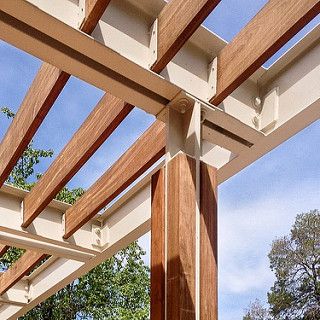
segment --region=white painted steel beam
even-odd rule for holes
[[[27,304],[28,302],[28,283],[29,282],[24,279],[23,279],[17,283],[12,287],[11,286],[10,290],[3,294],[0,298],[0,303],[3,304],[9,304],[17,306],[23,306]]]
[[[11,186],[3,186],[0,190],[0,243],[41,252],[47,253],[54,256],[63,257],[75,260],[85,261],[91,258],[100,252],[100,248],[93,243],[92,229],[96,226],[100,226],[99,220],[92,220],[75,233],[69,240],[63,240],[64,228],[63,214],[69,205],[57,201],[53,201],[28,228],[21,228],[22,218],[22,212],[21,203],[27,192]]]
[[[62,22],[22,0],[0,2],[0,36],[15,45],[59,67],[156,115],[168,104],[180,96],[200,103],[203,112],[202,137],[202,155],[201,159],[218,168],[219,183],[223,182],[316,120],[320,118],[320,26],[316,28],[267,71],[261,69],[227,98],[217,109],[206,103],[206,96],[209,72],[207,68],[218,51],[224,46],[224,42],[201,27],[163,72],[161,77],[147,70],[150,40],[149,29],[162,8],[163,0],[127,0],[132,6],[124,5],[122,1],[113,1],[93,34],[97,41],[73,29],[72,17],[55,16],[68,24]],[[113,204],[99,220],[92,220],[82,228],[68,241],[63,240],[63,213],[67,206],[55,201],[26,229],[21,229],[21,202],[25,193],[12,187],[3,187],[0,191],[0,241],[48,252],[55,255],[28,277],[20,281],[1,298],[0,317],[15,319],[75,279],[86,273],[91,269],[150,230],[150,181],[148,176]],[[52,15],[51,9],[45,9],[43,0],[30,0]],[[254,97],[260,97],[262,110],[254,109]],[[102,231],[99,239],[92,231],[96,228]],[[177,108],[176,112],[187,111]]]
[[[73,1],[75,0],[56,0],[52,1],[34,0],[27,0],[31,3],[37,7],[53,16],[74,28],[79,28],[85,16],[84,5],[85,0]]]
[[[226,163],[222,166],[218,172],[218,180],[220,184],[237,173],[285,141],[320,118],[320,40],[320,26],[318,25],[294,47],[269,68],[270,69],[259,79],[262,104],[262,110],[261,115],[257,114],[257,117],[263,117],[263,108],[270,108],[269,112],[276,112],[275,120],[265,132],[265,137],[253,145],[248,151],[242,152],[236,157]],[[272,94],[270,99],[270,92],[275,92],[275,88],[278,94]],[[265,115],[270,119],[270,115]]]
[[[89,36],[53,17],[53,8],[44,0],[28,0],[37,3],[37,7],[24,0],[14,0],[0,3],[0,38],[56,66],[61,69],[121,98],[126,101],[156,115],[171,101],[183,92],[206,104],[215,110],[220,110],[207,103],[208,99],[212,94],[212,78],[215,78],[212,71],[212,62],[218,53],[227,43],[203,27],[200,27],[163,71],[158,75],[149,70],[150,42],[152,40],[150,28],[166,1],[160,0],[151,0],[154,9],[150,15],[150,3],[137,1],[112,1],[93,33]],[[255,128],[251,120],[255,113],[252,104],[252,97],[258,94],[258,88],[256,82],[256,77],[263,72],[262,68],[219,106],[222,111],[219,116],[225,120],[217,119],[229,131],[233,132],[235,128],[230,126],[230,118],[238,119],[238,126]],[[64,19],[56,15],[60,19]]]
[[[104,90],[109,92],[131,104],[136,105],[155,115],[180,91],[178,87],[165,80],[160,76],[143,68],[109,48],[101,44],[88,35],[67,25],[24,0],[13,0],[0,2],[0,37],[4,40],[43,60]]]
[[[84,262],[71,260],[63,258],[50,258],[46,266],[41,266],[37,269],[29,276],[18,282],[16,286],[22,286],[28,283],[29,287],[27,292],[28,300],[28,304],[21,306],[2,305],[0,312],[1,319],[15,319],[21,316],[41,302],[74,280],[87,273],[94,267],[114,255],[120,250],[139,238],[150,230],[151,208],[151,194],[150,173],[133,187],[117,201],[101,216],[102,224],[101,230],[103,238],[107,240],[101,252],[91,259]],[[7,291],[6,296],[11,296],[14,294],[15,286]]]

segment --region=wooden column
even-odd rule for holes
[[[200,320],[218,320],[218,308],[217,265],[217,236],[218,232],[217,227],[217,186],[216,169],[200,161]]]
[[[191,320],[217,320],[217,213],[216,190],[216,170],[201,161],[198,171],[196,160],[181,151],[167,163],[167,169],[163,168],[152,177],[152,211],[151,234],[151,320],[174,320],[178,319]],[[200,215],[199,224],[197,229],[197,219]],[[199,179],[197,184],[197,174]]]

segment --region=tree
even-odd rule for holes
[[[149,269],[144,263],[142,258],[145,253],[136,241],[114,256],[96,267],[87,274],[73,282],[37,306],[20,319],[29,320],[91,319],[126,320],[141,320],[149,318]],[[35,167],[43,158],[52,157],[53,150],[43,150],[35,148],[31,142],[10,174],[7,183],[27,190],[31,189],[41,174],[35,172]],[[71,189],[64,187],[55,198],[68,203],[73,204],[85,191],[81,188]],[[0,269],[6,269],[22,255],[24,250],[16,248],[11,248],[0,258]],[[14,113],[8,108],[1,108],[2,113],[9,119],[14,118]]]
[[[259,300],[255,300],[255,301],[251,303],[249,307],[246,311],[246,313],[244,317],[243,316],[243,320],[271,320],[271,318],[269,316],[269,312],[264,308],[262,304]]]
[[[270,315],[266,319],[289,320],[320,320],[320,213],[317,209],[297,215],[295,222],[289,235],[273,241],[271,250],[268,256],[270,261],[270,268],[275,274],[276,279],[268,294],[269,311]],[[254,305],[249,308],[243,320],[253,320],[264,319],[254,315],[256,310],[262,310],[259,306]]]
[[[278,319],[292,320],[309,319],[320,319],[320,213],[317,209],[307,213],[299,214],[291,231],[289,236],[278,239],[273,242],[271,251],[269,255],[271,270],[276,274],[276,280],[268,295],[268,299],[271,309],[271,314]]]

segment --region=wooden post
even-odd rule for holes
[[[218,320],[218,308],[217,263],[217,236],[218,232],[217,227],[217,186],[216,169],[202,162],[200,164],[200,320]]]
[[[151,320],[174,320],[178,319],[191,320],[217,320],[217,232],[216,169],[200,161],[200,172],[197,171],[196,160],[181,151],[167,163],[166,169],[163,168],[153,176],[152,183],[151,261]],[[200,216],[199,233],[197,238],[197,202],[199,198]],[[196,182],[198,173],[200,184]],[[198,250],[196,243],[200,237]]]
[[[150,314],[152,320],[165,320],[165,179],[165,169],[164,167],[152,176],[151,189],[152,187],[151,202],[152,200],[151,209],[152,213],[151,226],[151,300],[151,310]]]

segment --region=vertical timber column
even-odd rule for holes
[[[151,209],[152,213],[151,224],[151,295],[150,308],[151,306],[150,314],[152,320],[165,320],[165,169],[163,166],[159,171],[152,176],[151,187]]]
[[[175,128],[168,128],[168,141],[170,137],[170,132],[175,135],[172,140],[167,142],[168,149],[166,166],[159,170],[152,178],[151,250],[151,320],[217,320],[217,232],[216,169],[200,161],[200,155],[198,151],[201,141],[196,128],[200,126],[200,118],[196,119],[201,113],[194,108],[189,114],[179,115],[174,110],[172,120]],[[196,130],[192,130],[193,125]]]
[[[218,233],[217,214],[217,170],[211,166],[201,161],[200,166],[200,320],[218,320],[218,287],[217,283],[218,269],[218,262],[217,237]]]

